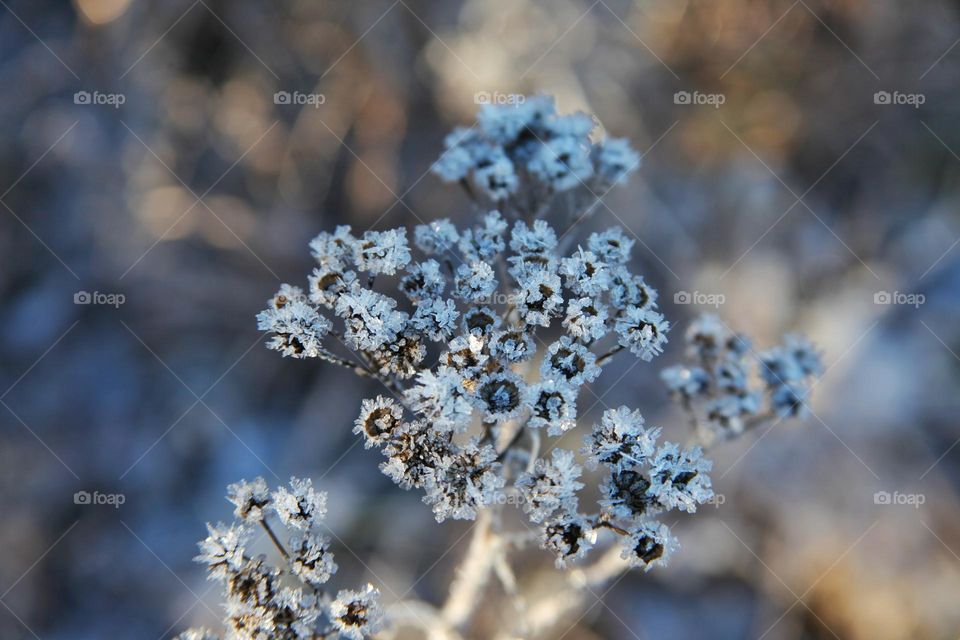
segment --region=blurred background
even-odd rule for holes
[[[253,317],[282,281],[302,284],[311,266],[307,240],[339,223],[382,229],[443,217],[464,221],[471,212],[465,196],[427,173],[449,128],[472,120],[476,93],[555,93],[561,111],[587,110],[612,134],[632,139],[645,164],[628,186],[613,190],[581,232],[623,223],[638,239],[634,264],[659,291],[675,337],[655,366],[614,365],[593,387],[604,398],[583,417],[589,423],[607,407],[627,403],[680,439],[685,425],[660,388],[657,369],[681,359],[681,333],[699,307],[675,303],[677,292],[723,295],[718,313],[765,348],[784,331],[802,330],[822,347],[827,368],[806,423],[785,423],[716,449],[713,480],[724,501],[676,525],[683,548],[668,569],[627,575],[565,633],[564,638],[957,638],[960,633],[960,393],[960,247],[960,93],[960,3],[934,0],[917,4],[882,0],[495,0],[241,3],[218,0],[1,2],[0,7],[0,323],[0,501],[0,638],[169,638],[190,625],[217,623],[220,593],[192,560],[206,521],[231,518],[224,485],[260,474],[275,485],[293,474],[311,477],[330,493],[330,526],[351,548],[335,545],[344,587],[365,579],[380,584],[388,603],[405,593],[440,602],[467,541],[465,523],[436,524],[417,492],[402,492],[376,470],[379,454],[359,447],[349,428],[362,399],[377,389],[318,362],[285,360],[265,349]],[[503,603],[493,588],[470,635],[489,638]],[[526,575],[550,576],[550,559],[537,553],[519,560]],[[111,504],[85,504],[79,491],[114,497]]]

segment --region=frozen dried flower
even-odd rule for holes
[[[555,563],[558,568],[564,568],[568,561],[574,560],[584,557],[593,546],[596,540],[596,533],[584,517],[576,513],[569,513],[565,512],[543,524],[541,546],[555,555]]]
[[[656,566],[663,566],[667,564],[670,556],[678,547],[678,543],[667,526],[655,521],[651,521],[642,524],[637,527],[627,536],[623,540],[623,549],[621,557],[629,562],[632,567],[640,567],[647,571]]]
[[[531,409],[531,415],[527,423],[529,428],[539,428],[546,427],[548,435],[559,435],[576,427],[576,389],[564,380],[549,379],[528,387],[526,401]]]
[[[403,424],[403,410],[394,400],[378,395],[374,400],[367,399],[363,401],[360,415],[356,420],[353,432],[365,436],[365,448],[382,444],[389,438],[391,434]]]
[[[588,297],[569,299],[566,316],[563,322],[563,326],[572,337],[586,341],[598,340],[608,333],[606,322],[608,318],[608,313],[605,306]]]
[[[366,231],[362,238],[354,243],[354,260],[359,270],[375,274],[384,274],[391,275],[408,264],[411,257],[405,229],[395,229],[383,231]]]
[[[558,448],[553,450],[551,460],[537,459],[532,473],[523,473],[514,484],[520,491],[523,498],[523,508],[533,522],[540,523],[557,511],[562,509],[568,512],[576,512],[578,504],[576,492],[585,486],[578,480],[583,470],[575,463],[573,452]]]
[[[311,479],[300,479],[293,477],[290,481],[290,490],[283,486],[272,493],[274,509],[282,522],[287,526],[300,530],[306,530],[320,522],[326,515],[326,493],[314,490]]]
[[[545,379],[554,379],[563,381],[572,386],[577,387],[586,382],[593,382],[600,373],[600,367],[596,365],[596,356],[583,345],[576,342],[567,336],[563,336],[558,340],[549,346],[541,366],[541,376]]]
[[[305,583],[315,587],[326,583],[338,569],[329,546],[329,539],[310,533],[299,533],[291,537],[288,548],[290,555],[290,566],[293,573]]]
[[[658,428],[646,429],[644,419],[640,412],[623,406],[604,411],[600,423],[594,425],[590,434],[585,437],[585,454],[591,467],[601,464],[609,465],[615,468],[644,464],[654,453],[657,439],[662,431]]]
[[[369,583],[359,590],[341,590],[329,607],[329,615],[341,638],[348,640],[363,640],[380,630],[384,623],[384,615],[378,599],[380,592]]]
[[[227,486],[227,499],[235,505],[235,517],[250,523],[260,522],[264,518],[265,513],[271,502],[268,487],[263,477],[257,477],[251,482],[241,481]]]
[[[615,328],[619,337],[619,344],[630,349],[630,351],[645,361],[650,361],[662,352],[667,341],[666,334],[670,326],[661,314],[651,310],[647,310],[636,307],[628,307],[623,315],[617,320]]]
[[[319,357],[323,352],[322,341],[331,329],[331,322],[302,300],[302,292],[296,288],[300,298],[293,299],[286,296],[278,296],[271,300],[272,305],[276,305],[279,298],[285,300],[278,306],[272,306],[257,315],[258,327],[261,331],[269,331],[274,335],[268,343],[269,348],[280,351],[282,355],[296,358]]]
[[[473,397],[474,403],[477,407],[484,411],[485,420],[491,422],[503,422],[517,416],[524,408],[523,399],[525,391],[525,385],[523,379],[515,373],[507,371],[484,375],[479,381],[476,392]]]
[[[474,519],[479,508],[491,502],[496,491],[504,486],[505,480],[498,472],[500,466],[497,460],[496,452],[491,445],[480,445],[471,441],[458,452],[449,454],[442,457],[426,485],[427,491],[423,501],[432,506],[436,520],[441,522],[448,518],[459,519]]]
[[[427,255],[444,255],[456,246],[459,240],[459,234],[454,225],[447,218],[432,221],[428,224],[420,224],[415,227],[415,245]]]

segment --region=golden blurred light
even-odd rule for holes
[[[191,204],[196,201],[186,190],[178,186],[162,186],[148,190],[142,198],[136,212],[138,217],[153,237],[167,241],[181,238],[191,233],[196,224],[196,216],[201,215],[197,210],[203,206],[199,203],[191,209]]]
[[[347,176],[347,189],[351,201],[358,210],[370,214],[379,213],[394,202],[397,191],[396,159],[393,154],[377,150],[373,150],[364,154],[351,163]],[[405,207],[399,206],[394,211],[405,211]]]
[[[95,25],[102,25],[113,21],[119,17],[126,11],[130,4],[130,0],[73,0],[75,6],[79,14],[89,23]]]
[[[197,204],[198,224],[198,230],[205,240],[214,246],[225,249],[234,249],[242,247],[249,241],[251,235],[255,229],[256,222],[253,212],[243,199],[224,195],[207,197],[204,204]]]

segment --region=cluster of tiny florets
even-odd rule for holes
[[[578,189],[603,193],[613,185],[624,182],[627,176],[639,166],[640,158],[625,139],[608,138],[598,142],[591,141],[591,134],[596,126],[595,118],[585,113],[558,115],[553,98],[546,96],[533,96],[520,103],[508,105],[484,105],[479,112],[477,122],[472,128],[456,128],[445,140],[445,151],[433,167],[433,172],[448,182],[461,181],[472,192],[480,194],[490,202],[508,208],[513,205],[522,210],[529,210],[531,201],[543,205],[553,194]]]
[[[690,364],[674,366],[664,370],[661,375],[673,398],[687,410],[698,424],[706,429],[710,438],[727,438],[738,435],[756,421],[774,418],[802,417],[807,411],[806,404],[813,381],[824,372],[819,354],[805,338],[794,334],[785,335],[782,344],[758,354],[753,351],[750,341],[745,337],[732,331],[715,315],[705,314],[691,324],[686,333],[687,355]]]
[[[210,579],[221,582],[225,593],[225,640],[301,640],[338,637],[347,640],[363,640],[381,628],[383,615],[377,600],[378,591],[370,584],[358,591],[342,590],[332,599],[324,590],[324,586],[337,571],[329,539],[319,533],[326,510],[326,494],[315,490],[310,480],[292,478],[289,486],[271,491],[262,477],[229,485],[227,498],[234,506],[235,521],[230,524],[208,525],[208,537],[199,543],[200,553],[195,560],[207,567]],[[269,564],[265,555],[254,555],[250,550],[258,529],[263,536],[270,536],[282,556],[282,566]],[[179,640],[215,640],[219,637],[206,629],[193,629],[180,634]],[[288,530],[286,544],[273,531],[278,522]]]
[[[473,228],[461,230],[446,219],[417,227],[413,235],[423,258],[416,262],[403,230],[356,237],[345,226],[310,243],[321,271],[337,270],[337,282],[320,277],[307,297],[297,287],[285,286],[260,316],[261,328],[275,332],[268,345],[296,358],[316,357],[339,363],[349,362],[334,353],[338,340],[355,353],[356,368],[382,380],[394,394],[364,401],[354,429],[368,447],[380,447],[387,458],[382,470],[403,486],[422,489],[438,520],[475,517],[477,509],[490,503],[505,483],[497,439],[503,430],[542,429],[550,436],[559,436],[577,425],[577,398],[583,385],[596,381],[603,364],[595,348],[609,336],[607,348],[627,349],[645,361],[661,353],[670,324],[656,311],[656,292],[626,266],[633,241],[617,228],[590,235],[586,244],[561,257],[555,231],[543,220],[509,226],[498,211],[491,211]],[[278,298],[287,301],[280,309],[295,305],[309,322],[299,322],[295,337],[287,321],[278,325]],[[387,273],[398,275],[400,296],[394,297],[371,289],[374,277]],[[553,327],[562,333],[546,342],[538,333]],[[428,351],[434,351],[434,367],[425,366]],[[332,327],[337,316],[343,323],[342,333]],[[531,374],[538,362],[539,378]]]
[[[453,132],[433,170],[445,180],[459,182],[472,199],[478,217],[467,226],[442,218],[407,229],[356,233],[346,225],[321,234],[309,244],[317,264],[305,290],[285,284],[258,317],[260,329],[272,333],[268,346],[290,357],[323,359],[382,382],[386,392],[363,401],[353,431],[385,457],[379,468],[403,489],[418,489],[438,520],[472,519],[507,495],[518,497],[542,544],[561,566],[588,553],[603,531],[620,535],[625,560],[644,568],[665,564],[677,544],[668,526],[657,520],[669,511],[692,512],[711,497],[710,464],[698,446],[684,447],[660,441],[661,429],[646,427],[640,412],[624,407],[605,411],[579,452],[588,467],[604,471],[598,504],[583,511],[577,494],[584,486],[576,453],[558,446],[558,438],[579,427],[578,398],[619,352],[647,362],[662,354],[672,325],[659,310],[657,291],[629,267],[634,240],[618,226],[592,233],[576,245],[571,229],[580,221],[579,209],[568,211],[568,227],[560,233],[544,217],[563,192],[567,203],[577,203],[577,194],[616,185],[639,164],[639,156],[622,140],[591,141],[594,119],[584,114],[558,115],[551,99],[536,96],[519,105],[484,106],[474,127]],[[696,365],[669,368],[662,374],[671,392],[690,411],[702,400],[707,423],[730,434],[744,431],[749,417],[759,417],[762,395],[750,386],[746,367],[750,346],[711,316],[703,316],[687,330],[688,350]],[[800,415],[809,383],[821,370],[815,349],[799,337],[788,337],[783,345],[757,357],[773,415]],[[258,485],[234,493],[251,515],[264,511],[264,488]],[[290,501],[286,523],[296,528],[299,505]]]
[[[574,492],[584,485],[576,481],[582,471],[573,461],[572,452],[554,452],[552,464],[537,461],[532,474],[522,475],[517,484],[525,498],[525,507],[534,522],[543,523],[542,545],[555,554],[558,567],[583,555],[593,546],[600,529],[610,529],[622,535],[623,557],[633,566],[651,567],[665,564],[677,544],[668,527],[656,520],[657,516],[673,509],[690,512],[713,496],[710,479],[707,474],[712,464],[702,457],[699,447],[683,449],[672,443],[657,444],[660,428],[646,428],[639,412],[622,407],[605,411],[600,421],[585,438],[583,453],[590,467],[604,466],[607,475],[601,485],[600,513],[591,515],[578,512]]]

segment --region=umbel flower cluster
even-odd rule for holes
[[[337,571],[329,540],[319,533],[326,510],[326,493],[315,491],[310,480],[291,478],[290,486],[271,491],[262,477],[250,482],[242,481],[228,487],[228,499],[235,507],[233,524],[208,525],[208,537],[199,544],[201,552],[196,561],[206,565],[210,579],[220,582],[224,589],[226,638],[232,640],[293,640],[340,637],[344,640],[361,640],[381,628],[383,615],[378,602],[378,591],[369,583],[359,590],[340,590],[333,599],[325,592],[325,585]],[[272,540],[283,561],[280,567],[269,564],[265,555],[253,555],[250,551],[256,531]],[[204,629],[183,632],[177,640],[217,640],[218,636]],[[273,529],[279,524],[287,530],[288,542],[284,544]]]
[[[815,379],[824,372],[820,357],[813,345],[799,334],[784,335],[783,343],[759,354],[753,352],[749,338],[733,332],[715,315],[705,314],[690,325],[686,333],[687,355],[690,364],[670,367],[662,371],[661,376],[673,399],[687,412],[701,441],[707,443],[740,435],[746,429],[774,418],[778,420],[807,415],[806,401]]]
[[[583,384],[592,383],[619,351],[648,362],[662,353],[671,325],[658,310],[656,291],[628,266],[634,241],[618,227],[592,233],[570,250],[571,230],[559,234],[546,220],[527,216],[563,192],[618,184],[640,161],[624,140],[590,141],[594,120],[585,114],[557,115],[551,98],[535,97],[518,106],[484,106],[474,127],[454,131],[433,170],[445,180],[460,182],[480,210],[495,203],[468,229],[441,218],[413,228],[413,247],[404,228],[355,234],[348,225],[320,234],[309,245],[317,264],[305,289],[285,284],[258,317],[260,329],[273,333],[269,345],[287,357],[324,359],[380,380],[389,392],[364,401],[353,430],[386,456],[380,469],[402,487],[421,489],[437,520],[475,518],[478,511],[506,494],[519,493],[530,520],[540,528],[542,546],[555,554],[558,565],[586,554],[603,528],[622,536],[625,557],[640,567],[662,564],[676,545],[668,527],[655,518],[672,509],[691,512],[713,495],[701,447],[659,442],[660,428],[647,427],[640,412],[624,407],[607,410],[586,436],[582,452],[588,465],[606,469],[598,509],[584,514],[577,505],[582,471],[572,451],[550,444],[552,455],[539,457],[543,437],[556,438],[578,427],[578,401]],[[760,394],[748,388],[749,344],[710,315],[692,325],[687,337],[697,366],[669,368],[663,375],[672,394],[693,413],[695,402],[704,403],[705,423],[717,432],[743,432],[747,420],[760,418]],[[774,415],[800,414],[806,381],[820,370],[816,354],[807,342],[794,337],[759,359]],[[351,350],[353,360],[334,353],[339,346]],[[373,289],[381,279],[388,279],[387,293]]]
[[[671,443],[634,408],[608,408],[592,426],[579,419],[582,392],[617,355],[649,362],[663,353],[671,326],[658,309],[658,292],[630,267],[633,239],[617,226],[577,239],[573,232],[605,193],[639,166],[639,156],[624,139],[593,139],[594,119],[586,114],[558,115],[551,98],[533,96],[520,105],[483,106],[475,125],[451,133],[433,172],[465,189],[477,216],[460,227],[444,217],[407,229],[355,231],[347,225],[319,234],[309,245],[316,264],[304,288],[284,284],[257,318],[260,330],[270,333],[268,347],[294,359],[319,359],[381,382],[384,393],[364,400],[352,430],[385,457],[379,469],[402,488],[421,490],[436,519],[475,519],[514,500],[559,568],[581,558],[612,536],[623,564],[645,569],[664,564],[679,544],[662,516],[674,510],[690,513],[714,496],[702,448],[765,422],[801,415],[813,380],[822,371],[816,351],[804,339],[789,335],[782,345],[760,355],[714,316],[700,317],[686,332],[690,363],[662,372],[669,392],[690,416],[694,431],[687,447]],[[374,589],[342,592],[329,604],[320,587],[336,569],[325,540],[310,533],[324,506],[319,494],[300,480],[272,495],[261,480],[230,488],[240,525],[212,527],[201,558],[227,587],[228,626],[236,638],[295,638],[325,619],[331,632],[353,640],[376,629],[379,621]],[[278,544],[290,574],[304,585],[294,591],[278,587],[278,571],[244,553],[250,524],[259,524],[278,542],[265,520],[268,512],[296,531],[287,548]],[[581,506],[585,466],[600,478],[596,503]]]

